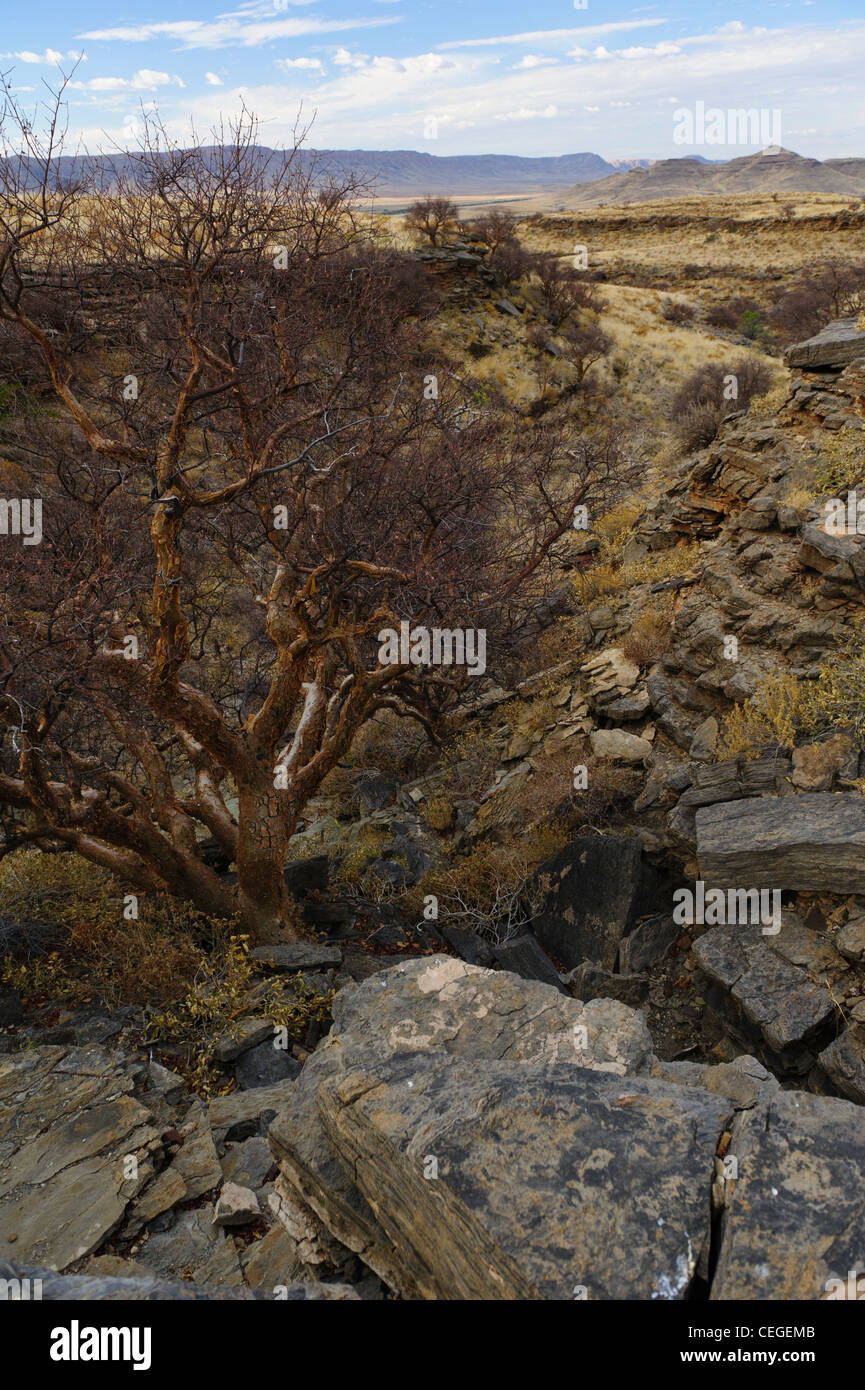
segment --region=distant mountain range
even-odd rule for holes
[[[478,155],[444,156],[409,150],[380,151],[358,150],[312,150],[303,148],[296,155],[306,169],[314,162],[323,176],[352,174],[369,184],[371,192],[383,197],[435,195],[516,195],[569,189],[584,182],[599,180],[649,161],[631,160],[608,161],[590,152],[556,156],[526,157],[506,155]],[[134,171],[136,156],[121,153],[96,156],[64,156],[57,162],[60,175],[71,178],[93,164],[110,177],[111,170],[126,176]],[[260,146],[256,153],[265,166],[281,164],[284,152]]]
[[[646,168],[633,168],[593,182],[589,188],[577,188],[560,201],[570,209],[601,206],[607,204],[631,204],[668,198],[759,193],[786,193],[809,192],[834,194],[853,198],[865,196],[865,158],[843,158],[818,161],[782,148],[722,162],[711,162],[695,157],[656,161]]]
[[[338,177],[351,173],[363,180],[376,197],[393,200],[430,194],[457,197],[510,197],[555,195],[557,205],[569,209],[703,195],[766,192],[820,192],[865,197],[865,158],[812,159],[781,149],[724,161],[711,161],[699,155],[656,161],[640,158],[608,160],[590,152],[556,156],[469,155],[439,156],[419,151],[301,150],[297,155],[305,169],[315,162],[320,175]],[[135,168],[135,155],[113,154],[93,158],[67,156],[58,162],[62,174],[67,177],[94,163],[110,178],[112,169],[128,175]],[[261,147],[255,152],[265,168],[282,163],[283,152]]]

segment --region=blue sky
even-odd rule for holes
[[[780,113],[783,145],[818,158],[865,153],[865,15],[859,0],[773,0],[633,5],[597,0],[577,9],[573,0],[539,0],[524,6],[505,0],[249,0],[230,9],[199,0],[37,0],[4,15],[2,64],[28,104],[83,52],[69,90],[69,132],[91,150],[126,142],[142,106],[156,105],[173,134],[183,140],[193,124],[202,137],[243,102],[262,120],[262,144],[285,145],[298,118],[313,123],[308,142],[316,147],[419,149],[435,154],[475,153],[560,154],[590,150],[609,158],[677,156],[693,152],[674,142],[674,113],[702,102],[708,108],[757,108]],[[695,149],[711,159],[753,153],[758,144]]]

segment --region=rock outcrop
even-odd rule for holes
[[[646,1056],[640,1015],[606,1002],[601,1014],[548,988],[435,958],[390,970],[344,993],[334,1034],[307,1065],[288,1105],[271,1127],[271,1144],[281,1166],[274,1206],[294,1238],[305,1231],[305,1260],[332,1273],[354,1252],[402,1297],[433,1299],[682,1299],[702,1288],[712,1297],[821,1298],[832,1275],[860,1264],[865,1221],[857,1194],[865,1149],[865,1112],[845,1101],[778,1092],[776,1080],[751,1057],[721,1067],[661,1062]],[[823,1180],[844,1200],[824,1201]]]

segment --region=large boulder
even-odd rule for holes
[[[615,1001],[599,999],[583,1004],[542,983],[474,967],[450,957],[437,956],[404,962],[336,994],[333,1031],[309,1059],[270,1130],[270,1144],[281,1169],[271,1204],[313,1269],[329,1266],[338,1271],[354,1251],[388,1284],[410,1297],[418,1293],[366,1199],[339,1162],[322,1125],[318,1099],[323,1087],[358,1069],[398,1063],[402,1056],[412,1057],[419,1065],[425,1055],[467,1060],[475,1067],[503,1059],[522,1065],[531,1061],[561,1062],[622,1077],[646,1070],[651,1060],[651,1041],[641,1015]]]
[[[669,906],[669,897],[664,902],[662,879],[643,857],[641,841],[635,836],[593,836],[576,839],[540,866],[536,876],[535,891],[543,895],[540,910],[532,925],[535,936],[549,953],[569,970],[589,961],[613,970],[621,941],[642,916]]]
[[[697,854],[702,878],[712,886],[783,889],[865,895],[865,799],[855,793],[814,793],[779,798],[765,797],[702,807],[696,811]]]
[[[459,1062],[428,1056],[401,1058],[402,1066],[364,1069],[326,1083],[319,1096],[320,1113],[332,1147],[374,1211],[395,1252],[403,1285],[430,1299],[682,1299],[688,1294],[711,1228],[710,1192],[715,1148],[725,1127],[728,1101],[705,1092],[631,1077],[626,1080],[563,1063]]]

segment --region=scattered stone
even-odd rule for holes
[[[207,1116],[215,1141],[221,1143],[227,1140],[241,1140],[259,1133],[266,1134],[274,1115],[290,1100],[295,1082],[291,1079],[269,1086],[261,1086],[216,1097],[210,1102]]]
[[[181,1212],[170,1230],[151,1234],[140,1242],[141,1260],[162,1279],[190,1279],[195,1283],[221,1285],[230,1287],[242,1285],[242,1274],[234,1241],[213,1224],[211,1213],[207,1208]]]
[[[596,998],[613,999],[635,1008],[640,1008],[648,996],[649,983],[648,979],[638,974],[618,974],[602,969],[589,961],[569,974],[577,998],[587,1002]]]
[[[619,648],[608,648],[582,665],[581,670],[586,678],[588,695],[595,700],[609,694],[613,699],[618,694],[624,694],[636,684],[640,676],[640,669],[638,665],[624,656],[623,651]]]
[[[719,731],[718,720],[713,716],[709,716],[699,727],[694,735],[689,751],[689,757],[697,761],[708,761],[713,758]]]
[[[225,1153],[221,1160],[221,1166],[226,1182],[234,1183],[258,1193],[275,1177],[275,1167],[268,1143],[262,1136],[255,1136],[240,1143],[227,1145]]]
[[[550,959],[532,935],[524,933],[519,936],[493,947],[494,959],[501,969],[512,972],[526,980],[537,980],[562,990],[558,974]]]
[[[710,1004],[747,1043],[757,1036],[768,1046],[773,1069],[801,1074],[811,1069],[817,1052],[826,1044],[833,1028],[834,1010],[828,990],[779,954],[775,938],[763,936],[759,927],[733,924],[711,928],[694,943],[693,951],[702,969],[718,989],[709,991]]]
[[[851,1027],[846,1030],[818,1055],[819,1067],[828,1079],[835,1093],[861,1105],[865,1103],[865,1037],[859,1027]]]
[[[631,763],[644,763],[651,753],[652,747],[650,741],[621,729],[596,729],[589,736],[592,752],[596,757]]]
[[[177,1169],[170,1166],[159,1174],[144,1190],[140,1197],[131,1204],[128,1216],[123,1228],[123,1237],[127,1240],[134,1238],[144,1227],[180,1202],[186,1200],[190,1194],[185,1181]]]
[[[246,1225],[258,1218],[261,1213],[255,1193],[249,1188],[228,1180],[223,1186],[214,1208],[213,1217],[213,1224],[220,1227],[230,1227]]]
[[[284,866],[284,878],[290,893],[296,897],[302,897],[309,893],[327,891],[329,874],[329,860],[327,855],[320,855],[291,861]]]
[[[295,1078],[300,1072],[300,1065],[285,1048],[276,1045],[277,1038],[271,1037],[271,1039],[244,1053],[236,1062],[234,1070],[238,1088],[243,1091],[274,1085]]]
[[[14,1026],[24,1021],[24,1011],[19,994],[13,987],[0,985],[0,1028]]]
[[[243,1054],[268,1039],[272,1039],[274,1034],[273,1024],[269,1019],[255,1018],[242,1018],[234,1022],[232,1030],[217,1042],[214,1051],[217,1060],[224,1063],[237,1059]]]
[[[620,941],[618,966],[624,975],[636,974],[665,958],[678,938],[681,930],[670,914],[654,914],[642,921]]]
[[[250,1288],[272,1290],[289,1285],[303,1274],[303,1265],[298,1255],[297,1246],[283,1226],[277,1222],[262,1239],[253,1243],[240,1257],[245,1280]]]
[[[493,965],[493,953],[491,945],[471,928],[443,924],[440,929],[443,939],[452,947],[459,957],[471,965],[486,967]]]
[[[849,736],[839,733],[823,741],[802,746],[794,749],[792,756],[793,773],[792,778],[793,784],[804,791],[820,792],[830,789],[835,778],[849,760],[852,746]]]
[[[832,939],[837,949],[847,960],[857,963],[865,960],[865,915],[850,919]]]
[[[355,781],[355,790],[358,800],[360,813],[363,815],[384,809],[392,804],[399,789],[399,784],[396,778],[371,769],[361,773]]]
[[[213,1190],[222,1181],[222,1172],[204,1104],[196,1097],[187,1111],[185,1129],[188,1124],[192,1126],[177,1154],[172,1161],[171,1170],[182,1179],[186,1187],[187,1199],[193,1199]]]

